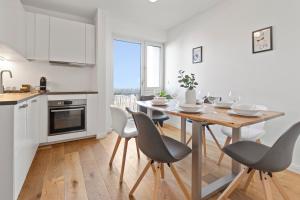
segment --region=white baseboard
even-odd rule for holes
[[[291,164],[289,168],[287,169],[290,171],[294,172],[298,174],[300,174],[300,166],[299,165]]]

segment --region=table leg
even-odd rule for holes
[[[185,144],[186,144],[186,119],[182,117],[181,118],[181,142]]]
[[[197,200],[201,199],[202,185],[202,124],[199,122],[193,121],[192,124],[192,200]]]
[[[232,143],[238,142],[240,140],[241,132],[241,128],[233,128],[232,131]],[[241,164],[238,162],[232,159],[232,173],[236,175],[237,174],[241,171]]]

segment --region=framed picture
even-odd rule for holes
[[[273,50],[273,30],[272,26],[263,29],[257,30],[252,33],[252,49],[253,53],[258,53]]]
[[[193,53],[192,58],[193,64],[200,63],[202,62],[202,46],[194,48],[193,47],[192,55]]]

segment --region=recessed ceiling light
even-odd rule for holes
[[[154,3],[158,1],[159,0],[148,0],[152,3]]]

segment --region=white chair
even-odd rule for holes
[[[117,132],[118,136],[112,155],[109,164],[111,168],[112,164],[112,163],[122,138],[126,139],[125,140],[123,155],[121,171],[120,178],[119,182],[122,183],[123,181],[123,177],[125,165],[126,156],[128,143],[130,139],[135,138],[135,143],[136,139],[137,135],[138,135],[136,127],[133,119],[128,119],[128,116],[126,112],[120,108],[119,108],[115,106],[110,106],[111,115],[112,121],[112,129],[116,134]],[[137,143],[136,144],[138,158],[140,158],[140,155]]]
[[[256,141],[257,143],[261,143],[261,140],[260,140],[264,135],[266,133],[265,128],[265,122],[262,122],[260,123],[244,127],[242,127],[241,132],[240,140],[243,141]],[[224,127],[223,128],[222,126],[221,131],[226,137],[226,140],[224,146],[224,147],[230,144],[232,139],[232,128]],[[219,158],[218,165],[220,165],[222,161],[224,156],[224,152],[222,151],[220,156]],[[267,110],[267,107],[263,106],[260,105],[259,108],[261,110]]]

